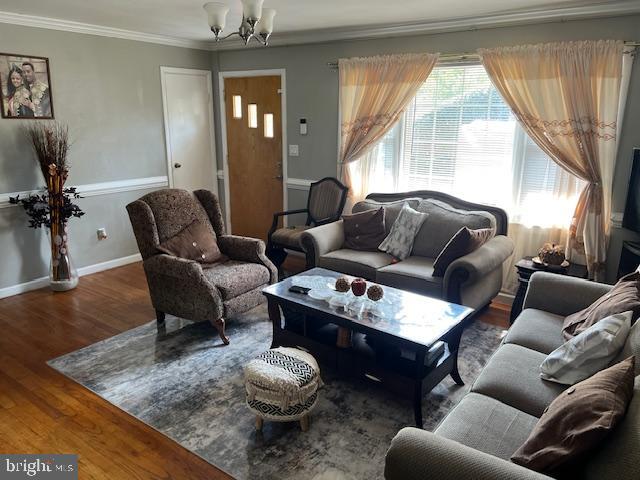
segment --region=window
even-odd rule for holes
[[[240,95],[233,95],[232,98],[232,114],[234,119],[241,119],[242,117],[242,100]]]
[[[248,104],[248,127],[251,128],[256,128],[258,127],[258,123],[257,104]]]
[[[267,138],[274,138],[274,121],[273,114],[269,113],[265,114],[264,115],[264,136]]]
[[[580,182],[552,161],[522,130],[508,107],[492,84],[482,66],[478,64],[454,64],[437,66],[393,129],[388,133],[364,162],[369,170],[369,191],[403,191],[426,189],[443,191],[470,201],[500,206],[509,212],[511,221],[547,227],[552,225],[567,226],[577,199]],[[353,171],[356,180],[359,172]]]

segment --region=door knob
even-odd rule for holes
[[[181,168],[182,165],[179,163],[174,163],[174,168]]]
[[[279,180],[283,180],[283,176],[282,175],[278,175],[272,178]]]

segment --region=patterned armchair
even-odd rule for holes
[[[262,240],[226,234],[218,199],[213,193],[205,190],[197,190],[192,193],[178,189],[164,189],[150,193],[126,206],[141,255],[153,305],[156,310],[158,325],[163,324],[166,313],[195,321],[210,321],[218,331],[220,337],[225,344],[230,343],[225,334],[225,319],[250,309],[263,302],[262,287],[277,281],[277,270],[265,254],[265,244]],[[195,219],[209,227],[216,236],[219,247],[228,260],[204,268],[197,262],[164,254],[157,250],[157,246],[191,224]]]
[[[302,233],[309,228],[333,222],[340,218],[346,201],[348,188],[336,179],[331,177],[326,177],[318,181],[311,183],[307,204],[307,208],[274,213],[272,227],[268,233],[267,254],[280,271],[287,254],[285,249],[304,252],[301,242]],[[285,228],[278,228],[279,218],[294,214],[307,214],[306,224]],[[310,265],[307,261],[307,266],[311,268],[316,265]]]

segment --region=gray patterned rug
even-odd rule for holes
[[[297,423],[265,423],[262,434],[254,430],[254,418],[248,411],[244,401],[242,366],[255,355],[269,348],[272,333],[265,306],[261,306],[230,322],[227,329],[232,344],[223,348],[212,326],[206,323],[193,323],[168,316],[166,332],[159,335],[154,321],[98,343],[50,361],[49,365],[238,479],[373,479],[382,477],[385,453],[390,441],[401,427],[413,425],[411,401],[400,399],[376,386],[340,379],[323,371],[324,386],[312,418],[310,431],[302,433]],[[460,400],[500,342],[502,329],[476,321],[463,335],[459,360],[461,375],[468,385],[460,388],[448,377],[423,399],[424,429],[433,430],[448,411]]]

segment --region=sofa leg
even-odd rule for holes
[[[211,321],[212,325],[216,328],[221,339],[225,345],[229,345],[229,340],[227,336],[225,334],[225,320],[222,318],[221,318]]]
[[[160,325],[164,323],[165,321],[165,313],[161,311],[157,310],[156,311],[156,316],[157,324]]]

